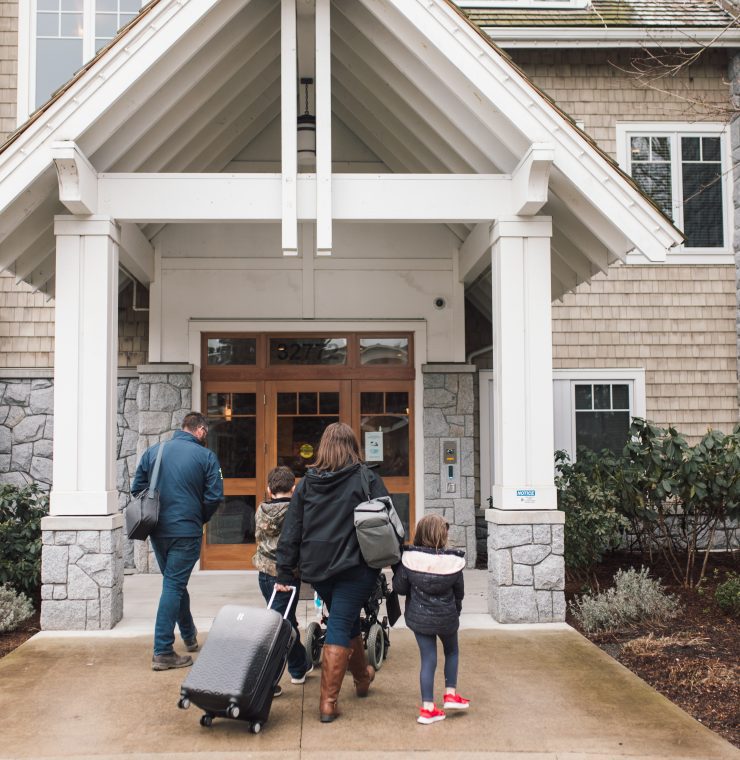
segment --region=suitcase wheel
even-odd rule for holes
[[[200,719],[200,726],[208,728],[212,727],[213,717],[211,714],[205,713],[207,714],[202,715]]]
[[[190,700],[186,697],[181,697],[178,701],[177,706],[181,709],[188,709],[190,706]]]
[[[234,719],[238,719],[240,712],[240,707],[236,704],[233,703],[228,705],[226,709],[226,713],[227,717]]]
[[[262,728],[262,723],[259,722],[251,723],[250,730],[253,734],[259,734]]]

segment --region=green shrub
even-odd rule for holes
[[[734,617],[740,617],[740,575],[734,572],[729,572],[724,582],[718,585],[715,591],[714,598],[720,608],[726,613]]]
[[[40,582],[41,556],[41,518],[46,515],[48,507],[48,496],[40,490],[37,485],[32,484],[21,488],[10,485],[0,485],[0,584],[7,584],[31,598],[35,598]]]
[[[616,496],[608,470],[611,459],[605,451],[602,457],[581,447],[576,462],[571,463],[568,454],[563,451],[556,452],[556,475],[555,482],[558,492],[558,508],[565,513],[565,563],[567,571],[573,576],[585,580],[592,578],[596,565],[600,562],[604,552],[619,545],[622,531],[629,525],[627,519],[618,513]]]
[[[8,632],[14,630],[23,622],[33,615],[34,609],[29,599],[23,594],[18,593],[10,585],[0,585],[0,633]]]
[[[639,572],[632,569],[625,571],[619,570],[614,577],[614,586],[601,593],[586,593],[576,598],[570,605],[572,612],[586,632],[615,630],[639,622],[662,622],[674,618],[680,611],[679,601],[672,595],[667,595],[659,581],[650,577],[648,569],[643,567]]]

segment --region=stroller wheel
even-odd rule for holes
[[[314,621],[307,626],[305,637],[305,647],[308,657],[314,666],[318,666],[320,662],[323,639],[323,633],[320,624]]]
[[[366,644],[367,650],[368,661],[377,671],[381,668],[384,660],[385,648],[385,639],[383,630],[380,624],[376,623],[371,626],[369,631]]]

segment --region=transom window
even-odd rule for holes
[[[656,204],[687,235],[683,250],[716,252],[729,251],[730,233],[731,194],[728,190],[729,160],[725,136],[725,125],[618,125],[618,150],[621,165],[629,172],[638,185]]]

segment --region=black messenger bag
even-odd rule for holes
[[[145,540],[155,530],[159,516],[159,494],[157,487],[160,466],[165,442],[161,442],[159,447],[151,479],[149,484],[149,488],[143,491],[130,503],[125,512],[125,525],[128,538],[136,540]]]

